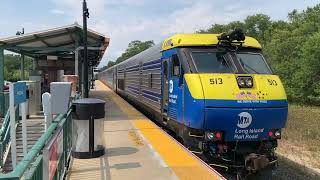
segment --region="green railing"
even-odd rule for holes
[[[19,162],[15,170],[7,174],[0,174],[0,180],[17,180],[22,178],[25,179],[39,180],[43,179],[43,158],[42,151],[47,142],[51,139],[53,135],[59,127],[63,127],[63,153],[60,158],[59,161],[56,172],[53,179],[59,179],[64,176],[68,166],[70,158],[72,142],[72,128],[71,111],[71,107],[66,114],[57,116],[47,130],[38,140],[28,153],[23,159],[23,160]]]
[[[8,149],[10,141],[10,114],[8,109],[7,112],[4,118],[3,123],[0,130],[0,166],[2,166],[4,165],[3,158],[4,160],[4,155],[5,153]],[[19,108],[16,108],[15,117],[16,115],[16,122],[20,121],[19,120]]]
[[[0,133],[0,166],[3,166],[3,162],[5,151],[6,151],[10,141],[10,119],[9,112],[8,110],[3,121],[2,128],[1,126]]]
[[[3,116],[6,112],[6,111],[9,107],[9,92],[0,92],[0,102],[4,101],[3,102],[3,103],[4,104],[0,103],[0,116],[4,117]]]

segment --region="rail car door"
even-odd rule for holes
[[[174,120],[170,122],[182,123],[183,106],[183,94],[182,73],[182,69],[181,68],[179,59],[176,53],[175,51],[174,53],[170,54],[168,58],[164,59],[163,64],[163,111],[164,115],[166,115],[168,120]]]
[[[162,89],[162,93],[163,97],[162,102],[162,110],[164,115],[167,116],[168,109],[168,105],[169,89],[169,84],[168,86],[169,80],[169,58],[165,59],[164,58],[162,65],[162,85],[163,83]]]

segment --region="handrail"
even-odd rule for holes
[[[6,113],[5,118],[4,116],[4,121],[0,130],[0,140],[2,140],[3,135],[3,131],[4,133],[5,131],[9,125],[10,124],[10,120],[9,109]]]
[[[10,119],[9,110],[8,110],[4,119],[4,123],[3,123],[1,128],[0,131],[0,166],[4,165],[3,164],[4,154],[7,149],[9,143],[10,137]]]
[[[32,147],[30,151],[28,153],[22,160],[23,161],[19,162],[15,170],[7,174],[2,174],[0,175],[0,179],[17,179],[21,178],[30,165],[34,160],[36,157],[40,152],[55,131],[59,123],[61,122],[69,116],[70,116],[71,110],[70,108],[67,113],[63,115],[61,114],[56,117],[55,118],[51,125],[49,126],[47,130],[38,140]]]

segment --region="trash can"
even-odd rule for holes
[[[72,106],[73,110],[72,114],[73,124],[73,136],[72,155],[74,158],[85,159],[94,158],[102,156],[105,152],[104,129],[105,105],[105,101],[98,99],[89,98],[85,98],[74,101]]]

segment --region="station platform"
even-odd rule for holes
[[[88,179],[132,179],[185,179],[208,179],[212,180],[217,179],[224,179],[219,173],[207,165],[186,149],[174,139],[124,100],[100,81],[96,81],[96,89],[91,91],[90,97],[94,98],[98,98],[106,101],[106,116],[104,126],[104,136],[106,144],[106,153],[103,157],[92,159],[78,159],[72,158],[69,170],[67,174],[67,179],[73,180]]]

